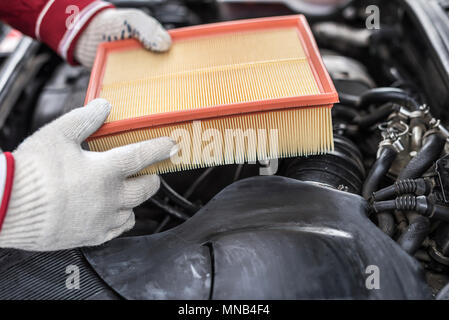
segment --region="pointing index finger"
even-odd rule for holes
[[[167,137],[162,137],[133,144],[116,148],[106,152],[106,156],[109,160],[113,167],[121,171],[126,176],[130,176],[136,174],[147,167],[153,164],[169,158],[173,153],[177,151],[177,145],[173,140]]]

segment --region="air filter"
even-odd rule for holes
[[[142,173],[162,173],[208,166],[323,153],[333,149],[331,106],[339,100],[334,86],[322,62],[312,34],[304,15],[245,20],[190,27],[171,30],[173,45],[167,53],[154,53],[144,50],[136,40],[124,40],[100,45],[90,81],[86,102],[98,97],[104,98],[111,102],[112,110],[104,125],[87,140],[92,151],[105,151],[115,147],[163,136],[170,136],[178,141],[181,148],[176,157],[145,169]]]

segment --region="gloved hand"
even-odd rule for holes
[[[88,26],[83,32],[78,41],[75,48],[74,55],[76,60],[86,67],[91,68],[95,58],[98,45],[102,42],[112,41],[130,38],[135,38],[139,40],[145,48],[155,51],[167,51],[171,45],[171,38],[158,21],[144,13],[143,11],[135,9],[106,9],[95,16]]]
[[[15,172],[12,191],[7,213],[0,234],[0,247],[9,247],[37,251],[47,251],[94,245],[98,245],[113,238],[134,227],[135,219],[132,209],[153,195],[159,189],[159,178],[155,175],[130,177],[149,165],[167,158],[178,149],[171,139],[164,137],[113,149],[106,152],[93,152],[82,150],[80,144],[103,124],[110,111],[110,105],[105,99],[96,99],[83,108],[78,108],[47,125],[25,140],[13,153],[15,160]]]

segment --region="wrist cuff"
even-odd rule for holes
[[[92,19],[100,12],[105,9],[115,7],[111,4],[103,1],[84,0],[80,0],[73,4],[73,0],[49,0],[47,4],[40,13],[36,22],[35,32],[36,38],[41,40],[48,45],[71,64],[75,64],[73,57],[73,53],[77,40]]]
[[[11,193],[7,212],[0,234],[0,248],[14,248],[28,250],[35,250],[39,248],[35,245],[45,232],[44,227],[46,223],[46,214],[49,203],[45,185],[42,179],[38,165],[31,159],[22,157],[14,152],[15,164],[15,171]]]
[[[1,200],[0,209],[0,232],[2,227],[6,214],[8,207],[9,202],[12,189],[14,173],[14,159],[11,153],[6,152],[0,155],[0,202]]]

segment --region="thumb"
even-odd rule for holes
[[[107,100],[103,99],[97,99],[92,101],[84,107],[75,109],[55,121],[55,124],[67,138],[78,144],[82,142],[99,129],[106,119],[110,112],[111,106]]]

